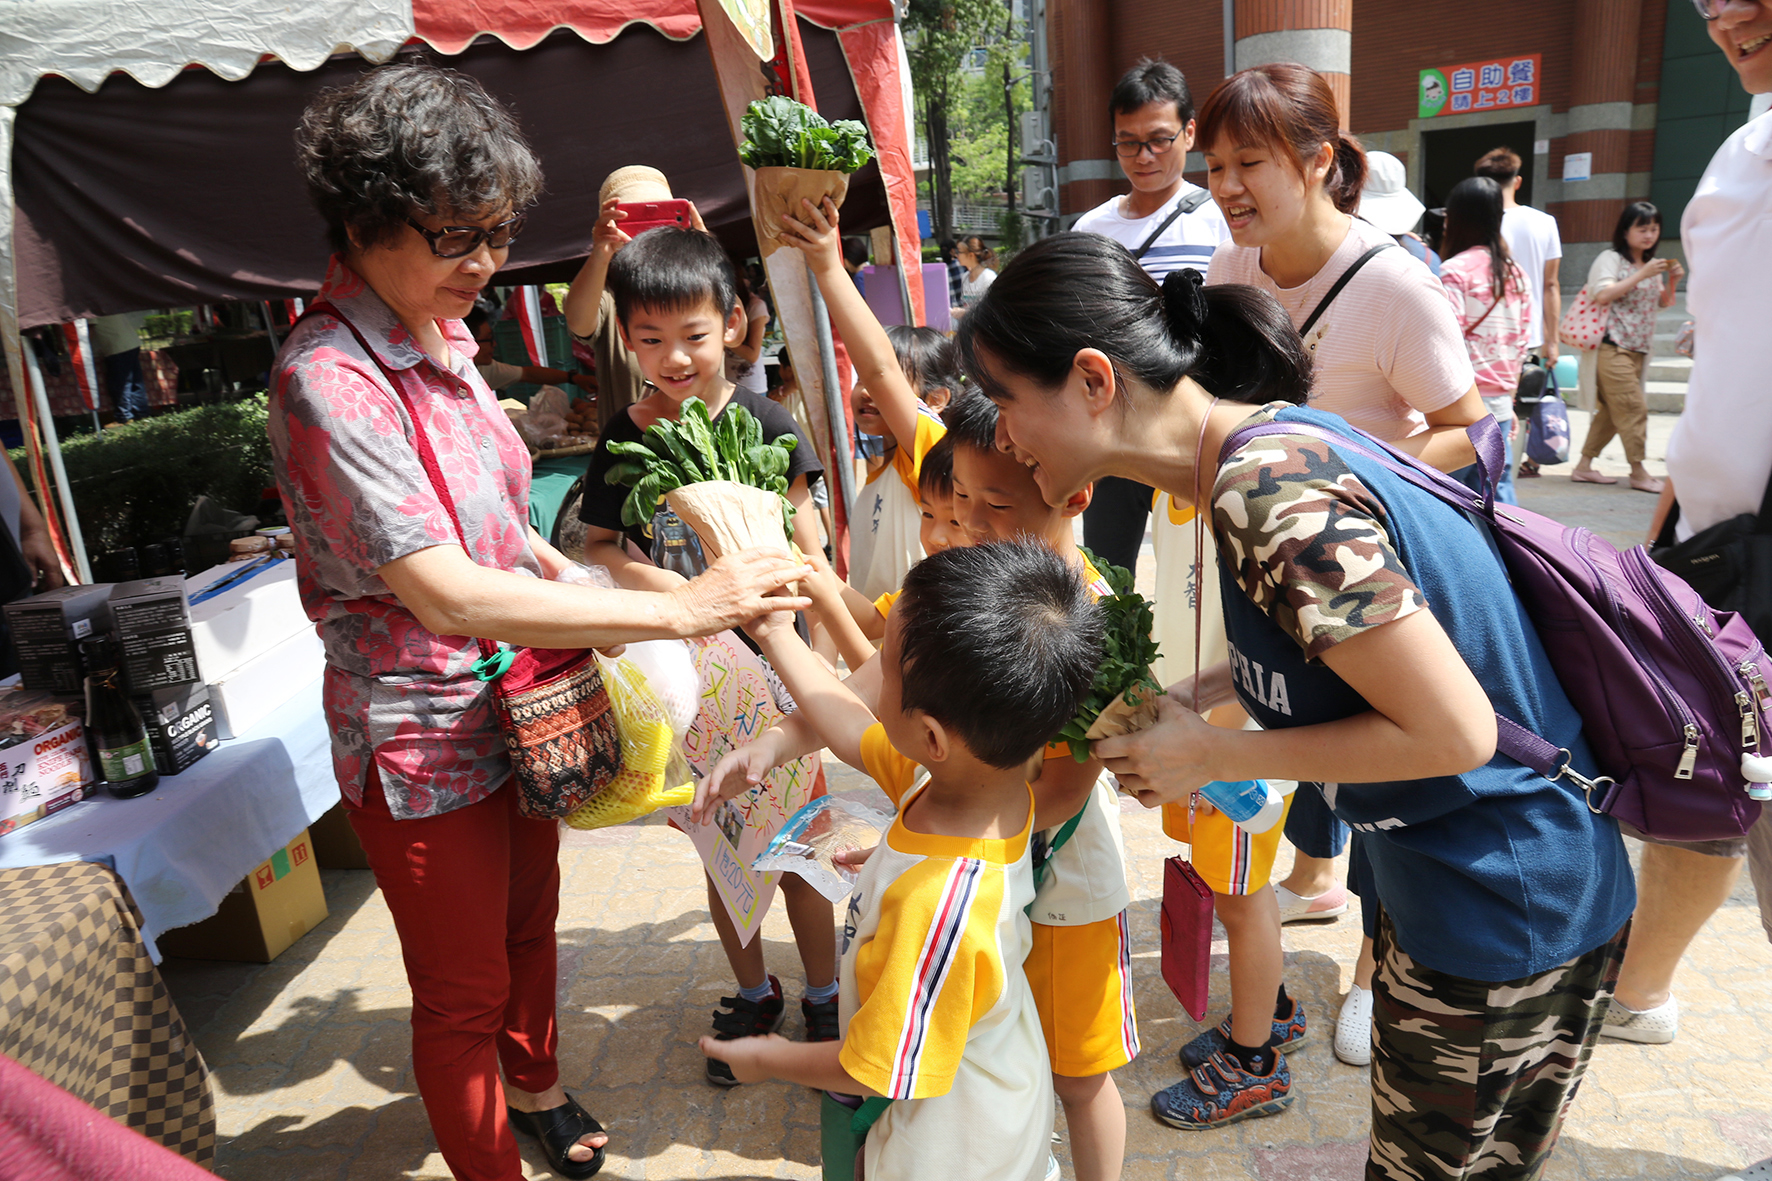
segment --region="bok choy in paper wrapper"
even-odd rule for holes
[[[1067,743],[1077,763],[1088,761],[1091,743],[1097,739],[1136,732],[1153,724],[1157,718],[1157,701],[1164,691],[1153,675],[1152,664],[1159,651],[1151,636],[1153,617],[1149,603],[1133,589],[1130,572],[1097,559],[1095,563],[1114,592],[1099,599],[1098,606],[1105,616],[1103,659],[1079,710],[1057,737]]]

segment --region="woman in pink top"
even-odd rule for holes
[[[1199,110],[1197,141],[1207,161],[1208,187],[1232,234],[1214,253],[1206,282],[1257,286],[1277,298],[1313,355],[1315,376],[1309,402],[1447,471],[1470,465],[1476,454],[1463,429],[1485,415],[1460,332],[1434,275],[1379,228],[1355,217],[1367,173],[1364,150],[1341,126],[1328,80],[1301,64],[1272,63],[1240,71],[1218,85]],[[1286,822],[1285,835],[1298,849],[1292,873],[1274,888],[1282,923],[1332,918],[1347,908],[1332,862],[1347,844],[1348,828],[1333,816],[1317,785],[1300,784]],[[1336,1053],[1357,1065],[1369,1060],[1371,920],[1367,921],[1367,947],[1337,1030]],[[1330,300],[1331,290],[1357,263],[1360,268]]]
[[[1523,272],[1513,261],[1502,232],[1503,209],[1500,185],[1486,177],[1472,177],[1458,183],[1448,195],[1442,243],[1446,251],[1440,278],[1465,341],[1483,404],[1502,426],[1509,445],[1508,461],[1496,491],[1498,501],[1517,504],[1511,479],[1513,402],[1528,349],[1530,301]]]

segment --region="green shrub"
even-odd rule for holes
[[[264,489],[274,484],[264,395],[236,402],[200,406],[62,440],[62,458],[89,554],[95,555],[130,545],[145,545],[182,532],[195,500],[202,494],[235,511],[253,513]],[[9,454],[30,483],[24,447]]]

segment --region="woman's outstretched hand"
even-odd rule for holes
[[[1218,777],[1212,769],[1211,756],[1216,739],[1235,732],[1214,727],[1174,696],[1168,694],[1158,699],[1158,719],[1152,726],[1132,734],[1096,740],[1090,749],[1118,779],[1122,790],[1136,797],[1146,808],[1153,808],[1164,803],[1185,801],[1194,790]]]
[[[726,555],[712,563],[704,573],[668,593],[677,600],[683,614],[678,634],[685,637],[712,634],[741,626],[767,613],[801,611],[811,607],[811,599],[779,594],[788,583],[809,577],[814,570],[782,550],[757,548]]]
[[[821,203],[821,207],[815,207],[809,199],[801,198],[802,211],[798,215],[784,214],[781,219],[784,231],[781,239],[785,244],[798,248],[807,256],[808,263],[815,272],[842,268],[841,240],[837,208],[827,196]]]

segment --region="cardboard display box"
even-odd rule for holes
[[[275,648],[301,631],[314,631],[297,593],[295,561],[284,559],[257,568],[251,563],[232,563],[214,567],[185,579],[198,669],[203,680],[213,685],[233,671]],[[237,576],[244,578],[207,597],[219,582]]]
[[[222,739],[231,739],[241,735],[288,701],[296,693],[313,682],[324,671],[324,646],[304,615],[302,630],[263,654],[224,674],[209,686],[215,713],[217,732]]]
[[[81,694],[84,690],[85,667],[77,646],[80,641],[108,628],[108,602],[112,587],[110,583],[59,588],[5,604],[4,611],[24,688],[60,694]]]
[[[200,681],[183,578],[159,577],[116,584],[111,591],[109,607],[121,650],[121,667],[128,693],[138,696]]]
[[[215,713],[208,686],[199,682],[160,690],[133,699],[146,724],[157,772],[163,776],[177,774],[208,753],[217,745],[218,737]]]
[[[364,870],[372,868],[342,803],[331,808],[309,827],[318,864],[323,869],[351,869]]]
[[[0,750],[0,836],[87,799],[93,790],[94,778],[80,721],[71,719],[65,724]]]
[[[224,897],[216,915],[195,924],[160,935],[158,945],[165,954],[183,957],[269,963],[328,916],[309,832],[305,829],[293,841],[257,868]]]

